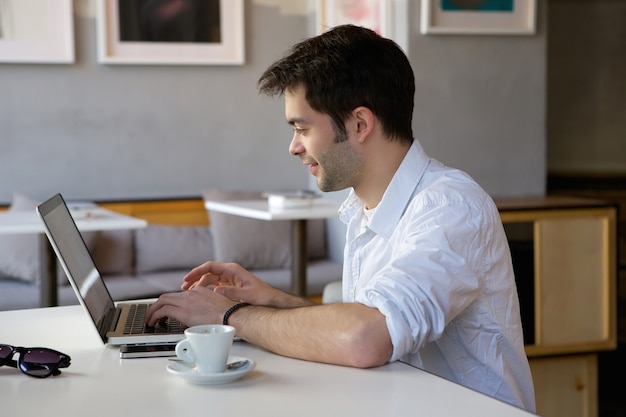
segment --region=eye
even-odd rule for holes
[[[302,135],[306,130],[305,128],[297,127],[298,126],[293,126],[294,133],[300,135]]]

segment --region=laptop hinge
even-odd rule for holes
[[[113,332],[118,323],[119,319],[122,309],[118,307],[117,308],[113,308],[108,311],[102,319],[101,323],[98,323],[98,330],[101,335],[105,335],[109,332]]]

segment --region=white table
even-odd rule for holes
[[[315,199],[309,207],[297,208],[276,208],[270,207],[267,200],[246,200],[220,201],[205,200],[205,207],[210,210],[267,221],[292,220],[292,293],[302,296],[306,296],[307,250],[306,224],[308,219],[316,219],[336,217],[341,203],[330,199]]]
[[[140,416],[259,416],[320,417],[324,416],[393,417],[403,416],[472,417],[520,417],[532,414],[410,366],[398,362],[374,369],[359,369],[315,363],[281,357],[245,343],[235,343],[230,354],[253,359],[257,364],[255,370],[237,381],[225,385],[207,386],[192,385],[166,371],[168,358],[120,359],[118,349],[103,345],[82,307],[74,306],[0,312],[1,343],[17,346],[41,346],[56,349],[71,356],[71,365],[58,376],[41,379],[32,378],[11,367],[0,367],[0,403],[3,416],[37,416],[50,415],[102,417],[129,413]],[[58,332],[59,325],[72,331]]]
[[[33,211],[10,211],[0,212],[0,234],[22,234],[35,233],[39,235],[40,273],[40,307],[57,306],[57,266],[55,254],[46,236],[43,224],[37,213]],[[79,231],[94,231],[142,228],[148,226],[145,220],[124,215],[98,207],[91,207],[71,211]]]

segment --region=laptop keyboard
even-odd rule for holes
[[[187,327],[175,319],[171,318],[158,323],[156,326],[147,326],[145,323],[145,318],[150,305],[146,303],[132,304],[129,310],[129,315],[124,330],[124,334],[147,334],[170,333],[182,333]]]

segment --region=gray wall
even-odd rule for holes
[[[466,170],[492,195],[501,197],[543,194],[545,189],[545,70],[546,65],[545,48],[546,44],[544,2],[538,2],[538,33],[533,36],[419,36],[417,20],[411,23],[411,35],[410,58],[416,73],[416,105],[414,117],[414,132],[430,154],[448,165]],[[418,15],[418,1],[412,1],[410,17]]]
[[[217,186],[236,189],[271,189],[304,188],[312,184],[308,171],[287,150],[292,130],[285,124],[282,99],[272,99],[257,95],[256,81],[261,72],[295,42],[313,34],[315,15],[307,9],[308,1],[246,0],[246,63],[242,66],[109,66],[97,64],[93,0],[75,0],[75,36],[77,60],[73,65],[0,64],[0,202],[8,203],[14,190],[42,198],[60,190],[66,197],[103,200],[198,195],[203,188]],[[533,36],[425,36],[419,34],[419,1],[408,2],[409,56],[416,73],[417,88],[414,133],[430,154],[445,163],[468,171],[494,196],[521,196],[545,192],[545,147],[546,46],[544,2],[539,2],[538,33]]]
[[[565,174],[626,174],[626,1],[596,0],[592,2],[573,0],[551,0],[549,4],[548,68],[547,133],[547,165],[550,172]]]

